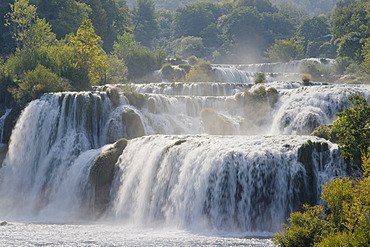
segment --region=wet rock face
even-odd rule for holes
[[[317,185],[317,167],[315,164],[314,156],[320,156],[321,163],[325,164],[329,158],[328,153],[330,153],[329,147],[327,142],[313,142],[309,140],[303,144],[298,150],[298,161],[304,165],[306,171],[306,175],[307,187],[301,192],[304,194],[303,198],[307,198],[305,202],[314,205],[317,201],[318,196],[317,193],[318,190]]]
[[[114,176],[115,169],[115,165],[120,155],[127,145],[127,139],[121,139],[115,143],[113,147],[106,152],[96,157],[91,168],[90,173],[90,181],[93,186],[95,190],[95,199],[94,197],[95,213],[99,214],[103,213],[106,209],[110,201],[110,190]]]
[[[139,115],[137,114],[132,110],[127,110],[122,113],[122,122],[126,129],[126,134],[128,139],[132,139],[137,137],[144,136],[145,134],[145,130]]]

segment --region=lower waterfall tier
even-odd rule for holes
[[[338,147],[317,138],[305,136],[277,136],[269,137],[251,136],[247,137],[213,136],[149,136],[131,140],[118,161],[119,170],[116,175],[111,192],[113,202],[107,215],[116,221],[144,225],[159,224],[179,226],[188,229],[210,229],[230,232],[241,231],[264,231],[273,232],[279,229],[289,213],[299,209],[303,203],[318,203],[321,185],[336,176],[345,175],[345,164],[339,157]]]
[[[115,165],[115,170],[110,187],[107,191],[108,204],[101,216],[105,221],[148,226],[174,226],[190,230],[205,229],[229,232],[276,232],[289,214],[301,207],[303,203],[318,203],[321,185],[334,177],[346,175],[346,165],[339,155],[338,147],[321,139],[310,136],[272,136],[268,137],[254,136],[169,136],[155,135],[137,138],[129,141]],[[68,164],[54,162],[50,163],[41,160],[30,169],[28,157],[24,157],[17,167],[7,164],[0,170],[0,218],[4,220],[22,220],[26,219],[39,222],[72,222],[83,220],[91,221],[96,219],[96,200],[94,190],[98,189],[91,185],[90,169],[96,156],[107,151],[111,144],[102,148],[84,151]],[[51,159],[50,155],[44,159]]]

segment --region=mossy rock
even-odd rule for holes
[[[172,147],[180,145],[183,143],[187,142],[187,140],[181,139],[177,141],[173,144],[171,145],[170,145],[165,148],[165,152],[168,152]]]
[[[202,110],[200,114],[204,129],[206,133],[214,135],[228,135],[233,134],[233,124],[224,116],[211,109],[206,108]]]
[[[313,155],[314,151],[322,154],[322,161],[324,165],[326,160],[324,153],[329,150],[329,146],[327,142],[312,142],[311,140],[307,140],[298,150],[298,161],[304,165],[306,171],[307,179],[307,184],[308,186],[306,192],[307,203],[313,205],[316,203],[317,195],[317,186],[316,169],[314,164]]]
[[[179,68],[183,70],[187,73],[189,73],[190,70],[192,66],[188,64],[181,64],[180,63]]]
[[[154,113],[156,113],[156,106],[155,99],[152,97],[150,97],[147,102],[147,107],[149,111],[149,112]]]
[[[109,88],[106,92],[108,97],[112,103],[113,107],[117,107],[119,105],[120,101],[120,97],[119,90],[116,88]]]
[[[166,81],[173,82],[176,76],[176,73],[174,68],[169,64],[164,64],[166,65],[163,65],[161,70],[162,76],[162,78]]]
[[[124,126],[126,129],[127,138],[130,139],[146,135],[145,134],[145,130],[141,120],[140,116],[133,111],[134,110],[127,110],[123,112],[122,113],[122,122]]]
[[[5,143],[9,143],[12,132],[21,113],[21,111],[13,108],[12,110],[6,118],[5,117],[4,123],[3,134],[3,138],[2,142]]]
[[[129,103],[139,109],[140,109],[144,106],[145,102],[145,96],[142,94],[135,92],[125,92],[124,94],[127,99],[128,99]]]
[[[97,213],[104,212],[108,205],[110,201],[110,190],[114,177],[115,169],[115,165],[117,162],[119,157],[127,145],[127,139],[119,139],[110,149],[96,157],[91,167],[89,176],[91,184],[92,184],[95,190],[95,209]]]
[[[2,166],[2,164],[6,157],[7,152],[8,150],[8,146],[6,145],[1,146],[0,144],[0,169]]]

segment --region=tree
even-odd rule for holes
[[[72,36],[71,41],[72,45],[75,47],[77,52],[79,56],[79,62],[83,64],[87,65],[90,79],[93,84],[101,84],[104,80],[106,72],[107,66],[107,57],[104,51],[101,46],[101,39],[95,32],[94,28],[90,19],[85,19],[81,25],[78,29],[75,35]]]
[[[112,51],[114,42],[117,40],[117,36],[122,34],[122,33],[130,30],[131,23],[131,19],[129,15],[129,11],[126,5],[126,1],[122,0],[119,1],[115,0],[83,0],[91,9],[89,16],[95,28],[97,35],[101,37],[103,41],[103,47],[106,52]]]
[[[182,57],[186,58],[194,55],[195,56],[202,58],[206,55],[206,49],[203,43],[203,42],[202,38],[198,37],[187,36],[189,37],[185,37],[174,40],[171,44],[172,50],[174,55],[182,56]]]
[[[353,106],[346,109],[342,112],[337,114],[339,119],[333,122],[332,131],[336,134],[337,142],[341,149],[341,153],[342,157],[351,161],[355,163],[355,164],[359,164],[361,160],[361,154],[365,152],[369,149],[370,145],[370,103],[366,101],[364,97],[359,95],[355,95],[348,98]]]
[[[243,7],[255,7],[258,11],[259,12],[267,12],[272,13],[277,12],[277,8],[275,8],[269,0],[236,0],[234,3],[234,8]]]
[[[15,50],[16,45],[15,41],[12,37],[11,31],[9,26],[5,26],[6,24],[5,15],[11,11],[10,4],[14,1],[10,0],[4,0],[0,1],[0,44],[2,44],[0,47],[0,55],[3,54],[8,54]]]
[[[39,17],[47,20],[47,22],[51,24],[52,30],[56,35],[58,39],[64,38],[65,35],[70,33],[75,32],[84,19],[88,17],[88,13],[92,11],[89,6],[82,2],[74,0],[64,0],[62,1],[58,0],[29,0],[37,6],[37,12]]]
[[[292,38],[288,40],[276,40],[274,44],[268,49],[266,53],[268,57],[267,58],[269,61],[274,62],[286,62],[302,58],[304,54],[304,47],[297,42],[294,38]]]
[[[167,45],[172,35],[172,24],[174,20],[175,16],[175,13],[168,10],[160,10],[156,12],[156,19],[158,23],[159,27],[159,31],[157,44],[162,45]]]
[[[361,52],[364,40],[370,36],[370,14],[369,16],[370,8],[370,3],[366,0],[342,0],[337,4],[333,14],[330,20],[332,27],[331,31],[334,36],[334,41],[338,48],[337,52],[339,56],[345,57],[349,57],[353,58],[357,62],[361,62],[363,58]]]
[[[188,36],[199,37],[204,38],[204,30],[212,24],[217,22],[217,20],[221,15],[221,10],[215,4],[208,2],[194,2],[176,10],[176,13],[173,25],[173,34],[175,38],[179,38]]]
[[[362,54],[364,58],[364,60],[362,64],[363,68],[363,70],[369,74],[370,74],[370,38],[367,38],[364,45],[362,50]]]
[[[307,57],[316,57],[320,55],[320,48],[325,42],[329,41],[331,37],[330,33],[330,29],[327,17],[324,15],[320,15],[310,18],[305,18],[299,26],[296,33],[296,36],[302,38],[304,47],[305,47]]]
[[[113,54],[119,59],[127,66],[128,72],[128,80],[136,79],[145,76],[149,73],[161,67],[163,63],[163,58],[165,50],[160,48],[156,48],[154,52],[141,47],[139,45],[135,40],[134,36],[130,33],[124,33],[118,37],[118,41],[114,43],[113,50]]]
[[[136,39],[142,46],[151,47],[158,31],[158,25],[155,14],[155,9],[153,0],[137,0],[137,6],[133,9],[134,29],[134,34]]]
[[[26,34],[29,29],[35,21],[37,17],[36,11],[37,9],[35,5],[30,5],[28,0],[15,0],[14,4],[10,4],[11,12],[6,14],[7,20],[6,25],[11,25],[13,28],[13,37],[16,41],[18,49],[22,49],[27,38]]]

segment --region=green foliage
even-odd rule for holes
[[[189,73],[185,75],[185,81],[188,82],[214,82],[215,80],[215,76],[214,74],[211,66],[210,63],[203,61],[201,61],[190,69]]]
[[[369,171],[370,154],[368,151],[363,157],[364,178],[351,178],[347,177],[334,179],[327,184],[323,186],[322,197],[325,207],[319,206],[304,206],[305,212],[293,212],[288,220],[291,223],[283,226],[283,230],[276,235],[274,242],[282,246],[319,246],[323,247],[340,246],[369,246],[370,242],[370,238],[369,234],[370,228],[370,182]]]
[[[254,79],[254,82],[257,84],[261,83],[265,83],[266,79],[266,77],[265,73],[261,72],[258,72],[260,73],[257,73]]]
[[[292,38],[288,40],[276,40],[274,44],[268,49],[266,53],[268,57],[267,59],[272,62],[287,62],[298,59],[302,58],[304,53],[304,47],[298,43],[295,39]]]
[[[16,46],[15,40],[12,37],[11,31],[11,27],[7,26],[5,26],[6,22],[5,15],[11,11],[10,4],[13,3],[13,0],[3,0],[1,1],[0,2],[0,44],[2,44],[0,47],[0,54],[9,54],[15,50]]]
[[[135,40],[133,34],[125,33],[119,36],[113,47],[113,53],[117,58],[122,59],[128,70],[128,74],[127,76],[129,80],[135,80],[145,76],[157,69],[161,68],[162,64],[164,63],[166,51],[163,47],[158,47],[153,51],[148,50],[144,48],[139,47],[138,43]]]
[[[20,84],[19,82],[18,88],[13,88],[11,91],[14,98],[19,105],[24,105],[30,101],[34,99],[38,98],[43,94],[49,92],[67,91],[70,88],[66,81],[50,71],[50,70],[39,64],[34,70],[30,71],[25,74],[24,79]]]
[[[354,63],[354,62],[351,58],[347,57],[337,57],[336,59],[335,68],[337,73],[340,74],[344,74],[346,70],[350,65]]]
[[[302,73],[309,74],[315,79],[319,79],[322,77],[328,76],[332,75],[333,71],[333,69],[325,64],[317,62],[318,61],[303,61],[299,66],[299,71]]]
[[[173,24],[173,34],[175,38],[179,38],[189,36],[204,38],[203,33],[207,28],[209,26],[217,22],[217,20],[221,15],[221,11],[216,4],[210,2],[206,2],[197,2],[191,3],[187,5],[176,10],[176,17]]]
[[[134,34],[136,39],[141,46],[151,47],[154,39],[156,37],[158,30],[158,23],[156,19],[155,12],[155,8],[153,0],[137,0],[137,7],[136,5],[133,11],[134,25]]]
[[[362,50],[362,55],[364,59],[363,60],[362,67],[365,72],[369,74],[370,74],[370,38],[367,38],[365,41],[365,43]]]
[[[274,88],[269,88],[267,91],[264,86],[260,86],[253,91],[246,89],[244,93],[245,101],[247,105],[254,105],[257,103],[263,103],[268,102],[270,106],[272,106],[277,102],[278,98],[278,91]]]
[[[289,220],[288,218],[289,224],[287,225],[283,225],[283,231],[279,232],[275,237],[274,241],[275,243],[285,247],[296,247],[313,246],[317,242],[321,240],[323,233],[327,232],[328,225],[327,221],[324,220],[325,216],[324,212],[324,208],[321,206],[315,206],[311,207],[308,205],[304,205],[304,212],[296,212],[291,214]]]
[[[329,125],[323,124],[319,126],[310,134],[313,136],[315,136],[326,139],[326,140],[330,140],[330,141],[334,142],[334,140],[332,134],[331,126]]]
[[[158,23],[159,27],[159,31],[157,44],[166,46],[170,40],[172,35],[172,24],[175,17],[175,13],[168,10],[167,10],[161,9],[163,10],[158,10],[156,13],[156,19]]]
[[[124,0],[116,1],[118,0],[82,0],[81,2],[86,3],[91,9],[89,16],[95,28],[97,35],[101,37],[103,41],[103,47],[106,52],[111,52],[113,47],[114,42],[116,41],[118,36],[125,32],[130,30],[131,23],[132,24],[129,11]]]
[[[13,26],[13,37],[17,43],[17,48],[23,48],[25,41],[28,37],[27,36],[27,32],[33,24],[37,17],[36,11],[37,7],[34,5],[30,5],[28,0],[15,0],[13,4],[10,4],[11,11],[6,14],[7,19],[6,25],[10,25]]]
[[[337,114],[338,116],[338,120],[334,121],[332,129],[336,134],[337,142],[341,149],[341,154],[343,158],[353,161],[355,163],[359,164],[361,160],[361,154],[367,151],[370,146],[370,131],[369,127],[370,123],[370,105],[363,96],[355,95],[348,98],[353,106],[346,109],[342,112]]]
[[[128,69],[125,65],[121,59],[114,55],[108,55],[107,60],[107,66],[106,83],[115,84],[122,83],[127,79]]]
[[[205,57],[206,53],[206,47],[204,46],[203,39],[199,37],[186,36],[188,37],[183,37],[175,40],[170,44],[172,51],[173,54],[178,56],[185,57],[196,56],[201,58]]]
[[[128,79],[133,79],[142,77],[155,70],[158,69],[157,62],[156,58],[154,53],[148,50],[144,49],[137,49],[132,52],[128,54],[124,60],[126,65],[128,69]]]
[[[353,0],[349,0],[347,1],[340,1],[337,5],[331,18],[331,23],[332,27],[331,31],[334,36],[334,41],[338,48],[337,52],[339,56],[347,57],[351,57],[357,62],[361,62],[363,58],[361,54],[362,48],[362,42],[370,36],[370,22],[369,24],[370,18],[369,12],[370,10],[370,5],[368,1],[364,0],[355,1]]]
[[[107,64],[107,57],[104,51],[101,46],[101,39],[95,32],[94,28],[90,19],[85,19],[81,25],[78,29],[75,35],[72,36],[70,42],[75,48],[78,55],[79,60],[78,62],[82,64],[87,66],[89,72],[89,76],[90,80],[93,85],[98,85],[102,83],[104,79],[106,74]]]
[[[88,17],[88,14],[91,10],[87,4],[74,0],[55,1],[45,0],[29,0],[37,6],[37,13],[39,17],[47,20],[47,22],[51,24],[53,33],[55,33],[58,39],[64,38],[65,35],[70,33],[75,32],[84,19]]]

